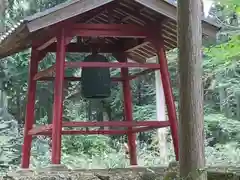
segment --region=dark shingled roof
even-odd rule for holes
[[[110,4],[114,4],[111,9],[113,13],[113,22],[135,24],[142,26],[150,22],[154,22],[157,24],[163,20],[163,34],[166,51],[177,47],[177,11],[176,6],[163,0],[120,0],[116,1],[112,0],[72,0],[58,5],[43,12],[37,13],[24,19],[18,23],[9,31],[0,38],[0,58],[8,56],[28,48],[32,46],[32,40],[40,39],[49,33],[49,26],[54,25],[65,20],[72,19],[77,22],[86,23],[108,23],[108,14],[105,7]],[[155,51],[149,42],[145,42],[137,46],[128,50],[127,51],[130,56],[138,57],[140,59],[150,58],[155,56]],[[210,22],[209,20],[203,19],[203,38],[215,38],[216,34],[220,27],[214,23]],[[114,41],[106,38],[107,43],[117,43],[119,39],[114,38]]]

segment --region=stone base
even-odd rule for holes
[[[127,167],[130,168],[136,169],[134,168],[141,168],[139,169],[145,168],[146,170],[146,167],[137,165],[131,165]]]
[[[65,174],[69,172],[69,168],[68,170],[67,166],[60,164],[55,165],[57,164],[52,164],[44,168],[38,169],[36,171],[37,174],[44,174],[42,173],[47,174],[52,174],[61,173]]]
[[[37,169],[39,170],[26,169],[20,168],[13,172],[10,172],[6,175],[13,177],[21,177],[25,176],[23,177],[29,176],[27,177],[31,176],[45,174],[54,174],[59,173],[59,172],[64,174],[68,173],[69,169],[68,170],[67,166],[59,164],[60,165],[49,165],[48,167]]]
[[[30,169],[31,168],[26,169],[22,168],[17,169],[15,172],[10,172],[9,171],[8,176],[30,176],[34,174],[34,170]]]
[[[27,179],[36,180],[51,180],[55,179],[68,180],[121,180],[125,179],[132,180],[152,180],[151,177],[152,179],[154,173],[146,173],[143,167],[135,166],[131,168],[107,169],[90,169],[68,170],[67,166],[59,165],[51,165],[46,168],[38,169],[37,168],[34,172],[31,170],[24,170],[21,172],[26,172],[25,174],[17,172],[17,171],[13,174],[9,175],[10,179],[13,180],[29,180]],[[153,180],[161,180],[162,178],[160,177],[155,179]],[[9,178],[5,177],[2,179],[6,180]],[[27,172],[31,172],[32,173],[27,173]]]
[[[36,169],[33,173],[33,170],[29,169],[20,169],[15,172],[15,176],[14,174],[2,177],[0,175],[0,180],[57,180],[55,179],[64,180],[162,180],[165,176],[172,177],[173,173],[176,174],[179,172],[173,171],[165,171],[167,167],[149,167],[133,166],[128,168],[110,169],[81,169],[67,170],[66,166],[60,165],[51,165],[46,168],[40,169]],[[214,169],[211,168],[207,168],[208,174],[208,180],[234,180],[239,179],[239,176],[235,173],[239,171],[239,168],[231,169],[231,171],[226,171],[229,170],[225,168],[221,170],[221,167],[217,172],[215,167]]]
[[[68,171],[69,170],[67,166],[60,164],[52,164],[47,167],[43,169],[48,169],[54,171]]]

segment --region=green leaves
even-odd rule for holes
[[[217,4],[221,3],[220,4],[227,6],[226,5],[235,7],[240,5],[240,2],[237,0],[215,0],[215,3]]]
[[[230,65],[231,65],[236,62],[237,63],[240,58],[240,50],[239,52],[240,46],[240,40],[239,36],[233,36],[235,37],[231,37],[231,40],[223,44],[220,44],[209,48],[205,48],[204,50],[204,54],[205,52],[207,56],[207,59],[203,61],[203,66],[205,71],[212,71],[217,72],[222,69],[230,67]]]

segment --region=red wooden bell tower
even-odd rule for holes
[[[37,70],[38,64],[42,57],[40,56],[45,52],[49,52],[54,47],[45,45],[47,44],[37,41],[33,43],[43,46],[47,46],[43,51],[39,51],[34,45],[32,48],[30,67],[28,96],[24,137],[24,141],[22,155],[22,168],[28,168],[29,164],[32,136],[37,135],[44,135],[51,136],[52,140],[52,155],[51,160],[52,164],[61,164],[61,135],[67,135],[95,134],[114,135],[127,135],[128,141],[130,160],[130,165],[137,165],[136,142],[136,133],[147,131],[156,128],[161,128],[170,126],[171,130],[176,158],[178,161],[178,149],[177,122],[176,111],[171,86],[165,53],[164,40],[161,31],[161,26],[156,26],[152,23],[141,26],[135,24],[103,23],[78,23],[71,21],[65,21],[65,22],[54,24],[52,30],[56,35],[55,52],[56,50],[56,63],[53,67],[38,73]],[[98,67],[121,68],[121,78],[112,77],[113,80],[122,83],[124,99],[124,121],[98,122],[62,122],[63,104],[63,92],[64,80],[80,80],[79,78],[71,77],[65,77],[64,72],[66,68],[81,68],[84,67]],[[117,42],[114,51],[107,43],[100,48],[100,52],[108,51],[114,55],[118,61],[114,63],[106,62],[65,62],[66,52],[71,52],[71,40],[74,36],[85,37],[90,37],[117,38],[121,40],[132,38],[151,43],[160,63],[152,63],[140,62],[136,57],[136,63],[131,63],[127,61],[128,56],[123,47]],[[169,121],[148,120],[139,122],[133,121],[132,99],[130,81],[140,75],[146,74],[152,71],[160,71],[161,75],[168,113]],[[55,72],[54,99],[52,124],[46,125],[39,127],[33,128],[36,85],[36,80],[47,80],[46,76]],[[62,127],[101,127],[125,127],[127,130],[91,130],[87,131],[73,130],[62,130]],[[129,68],[138,67],[144,69],[141,73],[129,75]],[[89,49],[92,47],[86,47]]]
[[[32,137],[34,135],[47,135],[52,137],[52,164],[60,164],[61,156],[61,136],[67,134],[74,135],[79,134],[107,134],[105,135],[126,134],[128,137],[128,141],[130,152],[130,161],[131,165],[137,165],[136,144],[135,145],[136,133],[142,132],[156,128],[160,128],[170,126],[176,155],[178,154],[177,125],[176,114],[167,65],[163,41],[161,35],[152,35],[150,27],[143,27],[127,24],[81,24],[79,23],[66,26],[64,25],[60,26],[56,33],[57,37],[56,48],[56,63],[53,67],[41,72],[37,72],[37,66],[42,54],[33,47],[31,56],[29,82],[28,96],[26,117],[22,161],[22,168],[27,168],[29,165],[29,161]],[[98,67],[121,68],[121,78],[114,78],[112,79],[122,83],[124,99],[124,121],[100,122],[62,122],[63,102],[63,84],[65,79],[64,72],[65,68],[78,68],[81,67]],[[96,37],[141,38],[143,39],[148,38],[156,49],[159,63],[128,63],[126,53],[119,49],[119,52],[115,53],[115,56],[119,62],[112,63],[108,62],[66,62],[65,57],[69,40],[76,35],[87,37]],[[132,108],[132,97],[131,93],[130,80],[136,78],[139,74],[143,74],[154,70],[159,70],[161,73],[168,112],[169,117],[169,121],[141,121],[139,122],[133,121]],[[53,71],[55,71],[54,101],[53,108],[53,119],[52,124],[42,126],[42,127],[33,128],[35,96],[37,80],[45,80],[45,76]],[[71,130],[62,130],[62,127],[95,127],[98,126],[126,127],[128,130],[91,130],[87,131]],[[138,67],[145,69],[141,73],[132,75],[129,75],[128,68]],[[68,77],[74,80],[74,77]]]
[[[165,50],[169,50],[177,46],[176,21],[176,7],[162,0],[157,1],[145,0],[121,0],[117,1],[111,0],[101,0],[97,1],[93,0],[77,0],[67,2],[44,12],[28,17],[19,23],[16,29],[12,30],[2,37],[1,36],[0,58],[7,56],[20,51],[28,47],[32,48],[29,66],[29,76],[27,98],[26,114],[24,132],[24,140],[22,152],[22,159],[21,168],[28,168],[30,163],[32,137],[37,135],[50,136],[52,139],[52,151],[51,164],[61,164],[61,139],[62,135],[82,135],[93,134],[116,135],[127,135],[130,152],[130,165],[137,165],[136,145],[135,141],[137,133],[170,126],[176,158],[178,161],[178,143],[177,120],[176,112],[169,74]],[[121,77],[111,77],[113,81],[117,81],[122,84],[124,99],[124,120],[104,122],[62,122],[63,108],[63,91],[64,81],[81,81],[80,77],[66,77],[64,71],[68,68],[82,68],[85,67],[96,67],[121,68]],[[133,121],[132,99],[130,81],[138,76],[146,74],[153,71],[160,71],[162,83],[168,114],[168,121],[151,120],[143,121]],[[54,81],[54,98],[52,124],[48,124],[38,127],[34,127],[34,119],[36,87],[37,81]],[[70,41],[76,36],[80,38],[91,37],[99,37],[103,38],[105,43],[100,45],[100,53],[110,53],[115,56],[118,62],[65,62],[66,52],[88,53],[91,52],[91,46],[80,42],[76,43]],[[38,65],[48,52],[56,53],[56,64],[46,70],[38,71]],[[125,127],[125,130],[64,130],[63,127]],[[207,22],[203,21],[204,33],[212,37],[219,28]],[[143,68],[142,72],[134,74],[129,74],[129,69],[134,67]],[[146,60],[155,56],[158,58],[158,63],[150,63]],[[133,60],[135,62],[128,62],[127,59]]]

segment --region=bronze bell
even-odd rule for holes
[[[81,78],[81,89],[83,97],[91,99],[101,99],[109,97],[111,94],[111,84],[110,69],[108,68],[102,68],[94,67],[88,68],[90,67],[84,67],[83,69],[82,67]],[[104,56],[97,53],[93,53],[85,58],[83,62],[108,62],[108,59]]]

